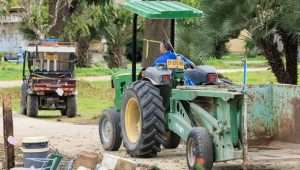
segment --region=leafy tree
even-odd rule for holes
[[[297,65],[298,43],[298,34],[300,27],[300,4],[298,0],[234,0],[230,1],[208,0],[200,0],[201,8],[205,14],[205,27],[208,29],[213,31],[221,37],[235,37],[236,33],[246,28],[250,32],[257,47],[261,49],[269,63],[275,76],[280,83],[297,84]]]
[[[126,11],[117,7],[111,6],[107,6],[104,13],[105,17],[105,23],[100,31],[108,41],[108,57],[105,58],[108,62],[109,67],[113,68],[118,67],[125,66],[126,64],[125,59],[126,51],[126,47],[127,43],[131,40],[131,28],[132,16]]]
[[[5,0],[0,0],[0,16],[5,15],[7,12],[10,2],[11,1]]]
[[[99,22],[95,18],[99,17],[99,15],[102,11],[102,7],[106,6],[111,0],[83,0],[85,1],[76,0],[22,0],[22,6],[24,6],[26,10],[24,14],[24,20],[20,27],[27,37],[35,40],[39,40],[44,39],[47,37],[65,37],[78,41],[79,56],[80,58],[79,62],[79,66],[87,66],[88,62],[87,51],[89,47],[89,37],[95,29],[91,29]],[[73,25],[69,32],[66,34],[63,32],[69,28],[67,24]],[[96,39],[97,35],[93,34]]]
[[[209,57],[214,57],[221,58],[227,51],[225,43],[229,41],[229,37],[223,36],[206,26],[207,24],[205,18],[205,13],[203,17],[199,18],[184,20],[178,22],[177,37],[177,49],[179,52],[191,57],[196,64],[204,64]],[[201,1],[197,0],[180,0],[182,2],[198,9],[202,8],[201,7]]]
[[[87,56],[88,49],[90,40],[99,39],[103,37],[107,40],[108,48],[108,54],[105,58],[111,68],[123,66],[125,65],[125,55],[126,45],[131,35],[130,33],[131,28],[130,26],[131,20],[131,16],[124,10],[120,9],[116,6],[108,5],[104,7],[96,4],[89,5],[88,3],[82,4],[83,6],[81,11],[79,11],[72,16],[70,22],[67,23],[64,31],[67,39],[78,41],[78,50],[79,56]],[[87,61],[89,57],[81,57],[79,62],[80,66],[87,66],[89,62]]]
[[[100,7],[96,5],[89,5],[85,2],[81,2],[80,6],[81,6],[80,10],[76,11],[65,25],[63,32],[64,32],[64,38],[71,41],[75,41],[78,42],[77,47],[78,55],[79,59],[78,64],[80,67],[84,67],[89,66],[88,50],[90,41],[94,39],[100,39],[101,37],[98,32],[97,27],[102,24],[104,19],[102,14],[101,11],[101,7]]]

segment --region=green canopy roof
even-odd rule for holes
[[[149,19],[178,19],[194,17],[198,17],[202,16],[202,11],[199,10],[195,8],[189,6],[180,2],[174,1],[149,1],[133,0],[129,0],[125,2],[124,1],[123,7],[132,12]]]

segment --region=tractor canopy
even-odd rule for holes
[[[195,8],[189,6],[180,2],[172,1],[149,1],[133,0],[129,0],[125,2],[124,1],[123,7],[131,12],[148,19],[181,19],[194,17],[198,17],[202,16],[203,12]]]

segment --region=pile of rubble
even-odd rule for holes
[[[132,160],[126,159],[106,153],[100,156],[99,155],[95,153],[85,152],[81,152],[78,156],[74,161],[73,166],[74,169],[79,170],[95,170],[93,169],[100,170],[149,170],[154,168],[144,165],[138,164]]]

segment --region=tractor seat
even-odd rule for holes
[[[218,80],[213,80],[213,81],[209,78],[209,74],[210,74],[216,77],[217,73],[216,74],[216,70],[214,67],[203,65],[205,66],[198,66],[193,69],[191,69],[185,70],[184,74],[185,84],[188,85],[199,85],[212,84],[216,82]]]

